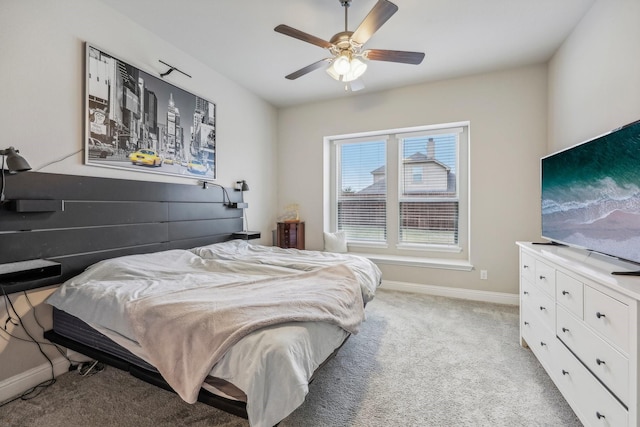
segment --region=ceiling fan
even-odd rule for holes
[[[347,31],[348,9],[352,0],[339,0],[345,11],[345,30],[336,34],[328,41],[319,38],[283,24],[277,26],[274,30],[285,35],[304,41],[329,50],[331,57],[322,59],[284,77],[290,80],[294,80],[328,64],[327,73],[333,78],[346,84],[345,89],[360,90],[365,86],[357,79],[366,71],[367,65],[362,59],[403,63],[416,65],[421,63],[424,58],[425,54],[420,52],[374,49],[363,50],[363,46],[378,29],[399,9],[396,5],[387,0],[379,0],[355,31]]]

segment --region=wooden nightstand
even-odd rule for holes
[[[285,248],[305,249],[305,239],[304,222],[277,222],[277,247]]]

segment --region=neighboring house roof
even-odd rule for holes
[[[449,171],[451,169],[447,165],[433,158],[428,157],[425,153],[417,152],[402,161],[403,163],[408,164],[423,163],[432,162],[442,166],[445,170]]]
[[[379,180],[357,192],[354,194],[361,195],[369,195],[382,194],[386,193],[386,178],[384,178]]]
[[[372,175],[375,175],[385,173],[385,166],[383,165],[376,169],[371,172]]]

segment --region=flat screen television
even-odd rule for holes
[[[541,185],[542,237],[554,242],[589,250],[640,264],[640,120],[600,136],[542,158],[541,163]]]

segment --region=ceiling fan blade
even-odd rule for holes
[[[353,34],[351,38],[359,44],[365,44],[373,34],[398,10],[399,7],[387,0],[378,0],[378,1]]]
[[[314,36],[291,27],[283,24],[281,24],[274,28],[275,31],[280,33],[315,45],[324,48],[329,48],[333,46],[333,44],[329,42]]]
[[[404,63],[417,65],[421,63],[425,56],[425,53],[419,52],[415,52],[391,50],[371,49],[365,51],[363,54],[364,57],[370,60],[384,61]]]
[[[294,80],[302,76],[323,66],[325,62],[330,62],[332,59],[326,58],[311,64],[284,77],[290,80]]]

